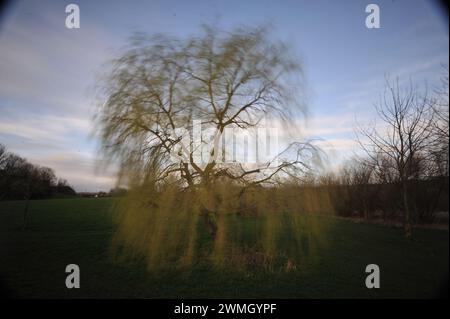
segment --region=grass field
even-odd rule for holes
[[[104,198],[100,199],[72,199],[31,201],[27,230],[21,230],[24,201],[0,202],[0,278],[5,293],[15,297],[62,298],[98,297],[107,298],[135,297],[142,298],[340,298],[356,297],[369,298],[375,297],[400,298],[414,297],[425,298],[438,296],[447,287],[449,260],[449,233],[445,230],[417,229],[412,242],[402,239],[400,229],[360,223],[329,217],[321,217],[321,222],[327,224],[327,246],[317,253],[314,264],[302,266],[294,271],[286,272],[251,271],[219,270],[204,263],[196,264],[188,270],[167,269],[156,273],[148,272],[144,262],[129,262],[117,264],[109,257],[108,250],[115,227],[111,209],[114,199]],[[79,264],[81,271],[81,288],[68,290],[65,286],[65,266],[71,263]],[[368,290],[365,286],[365,266],[371,263],[379,264],[381,271],[381,288]]]

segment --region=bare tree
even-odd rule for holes
[[[6,150],[6,147],[4,145],[0,144],[0,169],[3,169],[4,165],[6,161],[7,155],[8,154]]]
[[[385,158],[385,163],[393,163],[396,173],[396,180],[400,185],[402,202],[404,233],[406,238],[410,238],[412,234],[411,221],[410,195],[408,182],[419,174],[418,169],[423,161],[428,160],[429,149],[432,145],[432,133],[430,129],[433,124],[433,114],[429,99],[426,94],[422,95],[411,85],[403,91],[397,82],[390,82],[387,78],[385,92],[380,103],[376,105],[376,111],[382,125],[374,125],[369,128],[360,127],[358,133],[358,139],[362,148],[369,156],[372,162],[377,163],[380,159]]]
[[[5,169],[7,161],[9,155],[4,145],[0,144],[0,200],[2,200],[6,195],[6,171]]]
[[[436,96],[431,105],[433,109],[435,119],[431,128],[433,132],[434,140],[433,138],[434,147],[432,150],[432,155],[434,158],[434,166],[435,170],[433,171],[434,175],[438,175],[442,177],[449,177],[449,72],[448,67],[443,66],[443,75],[441,79],[441,85],[435,92]]]

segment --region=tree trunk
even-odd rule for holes
[[[206,208],[202,208],[202,215],[205,228],[209,234],[212,240],[214,241],[216,236],[217,230],[217,226],[214,212],[211,211]]]
[[[410,210],[408,200],[408,194],[407,185],[406,181],[402,181],[402,188],[403,208],[403,222],[404,234],[405,238],[410,239],[411,239],[412,235],[411,218],[410,214]]]

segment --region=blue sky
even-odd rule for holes
[[[373,105],[382,93],[385,76],[398,77],[406,83],[410,78],[418,85],[438,86],[442,63],[448,64],[449,54],[448,20],[436,2],[422,0],[348,1],[236,1],[232,0],[216,1],[75,1],[24,1],[14,1],[4,14],[0,26],[0,143],[35,163],[53,167],[58,175],[67,178],[78,191],[108,189],[114,184],[113,172],[96,170],[98,160],[96,139],[92,137],[92,117],[95,111],[93,89],[96,77],[102,66],[121,47],[132,32],[167,33],[182,37],[198,33],[201,23],[209,23],[226,30],[236,26],[269,23],[273,26],[273,36],[290,44],[302,64],[306,81],[306,94],[309,116],[306,123],[300,123],[305,137],[319,137],[323,139],[321,143],[335,163],[340,163],[357,151],[354,134],[355,118],[362,123],[373,119]],[[65,6],[71,2],[79,5],[81,14],[80,29],[65,29]],[[381,29],[367,29],[365,8],[371,2],[380,6]]]

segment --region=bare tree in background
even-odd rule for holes
[[[436,97],[431,105],[435,115],[435,119],[431,128],[433,132],[434,140],[434,148],[431,154],[434,156],[435,168],[434,174],[437,175],[448,178],[449,174],[449,72],[448,67],[443,66],[443,75],[441,79],[441,87],[438,88],[435,93]]]
[[[404,236],[409,239],[412,235],[410,197],[408,181],[419,174],[418,169],[429,160],[430,148],[432,148],[432,130],[434,113],[427,95],[422,95],[411,85],[403,91],[397,82],[386,81],[386,89],[380,103],[376,105],[376,111],[381,122],[375,124],[369,128],[360,128],[358,132],[358,139],[361,146],[368,155],[373,163],[378,163],[381,158],[386,158],[385,162],[391,162],[395,167],[397,181],[400,185],[402,201]]]

